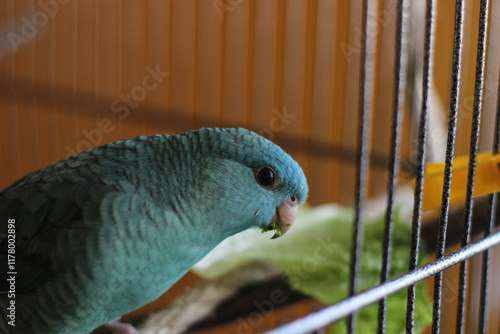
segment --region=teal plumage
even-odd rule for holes
[[[249,228],[279,228],[283,233],[293,221],[297,206],[306,200],[308,189],[303,171],[293,159],[276,145],[255,133],[242,129],[207,128],[183,133],[122,140],[83,152],[28,175],[0,193],[0,262],[3,269],[0,273],[0,291],[9,291],[7,280],[7,239],[8,219],[15,219],[15,306],[15,327],[8,325],[7,307],[10,300],[5,293],[0,293],[0,331],[8,333],[85,333],[158,297],[181,277],[199,260],[226,237]]]

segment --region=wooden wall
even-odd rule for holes
[[[206,126],[241,126],[253,129],[276,141],[294,156],[304,168],[311,184],[311,204],[330,202],[352,203],[354,184],[353,159],[356,147],[358,74],[361,42],[360,1],[314,0],[197,0],[100,1],[94,0],[6,0],[0,11],[0,175],[0,188],[4,188],[20,177],[76,152],[122,138],[159,133],[171,133]],[[395,0],[379,1],[379,16],[373,27],[378,30],[375,113],[373,120],[373,137],[374,167],[370,187],[374,194],[385,190],[390,121],[392,102]],[[473,92],[478,1],[467,1],[464,62],[463,105],[459,119],[458,152],[466,153],[471,119],[470,97]],[[453,11],[454,0],[438,1],[435,80],[436,90],[445,108],[432,111],[439,114],[447,109],[449,96]],[[498,69],[498,42],[488,67],[489,79],[486,114],[492,115]],[[413,142],[406,130],[403,154],[409,155]],[[411,57],[421,57],[421,46],[414,44]],[[423,33],[423,25],[417,25],[412,34],[416,36]],[[405,131],[412,120],[407,113]]]

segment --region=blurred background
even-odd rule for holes
[[[3,0],[0,10],[0,189],[5,188],[22,176],[75,153],[119,139],[145,135],[173,133],[204,127],[220,126],[249,128],[274,141],[292,155],[304,169],[310,185],[310,204],[337,203],[352,206],[354,199],[360,57],[363,38],[361,28],[361,1],[317,0],[111,0]],[[378,16],[369,23],[377,31],[375,106],[372,123],[369,193],[370,199],[386,192],[392,108],[396,0],[377,0]],[[444,161],[453,40],[454,0],[439,0],[437,5],[433,84],[430,104],[429,161]],[[403,124],[402,167],[400,182],[404,186],[411,178],[416,152],[416,131],[420,109],[422,59],[424,24],[424,1],[412,1],[406,107]],[[478,23],[479,1],[466,0],[462,75],[457,128],[456,155],[468,154],[471,128]],[[480,151],[491,151],[500,61],[500,1],[491,1]],[[498,315],[499,289],[493,304],[492,314]],[[453,268],[447,271],[453,286],[456,273]]]

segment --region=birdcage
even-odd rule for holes
[[[333,322],[342,323],[345,332],[361,332],[359,311],[376,303],[378,319],[369,331],[383,333],[393,314],[387,311],[387,298],[400,290],[405,292],[405,319],[398,324],[410,334],[419,320],[415,313],[415,284],[423,281],[432,309],[432,318],[423,332],[497,333],[500,329],[500,288],[497,277],[500,272],[497,207],[500,112],[499,80],[500,66],[499,22],[500,1],[375,0],[158,0],[126,1],[6,0],[0,13],[0,106],[0,190],[24,175],[78,152],[119,139],[158,133],[172,133],[203,127],[246,127],[272,140],[289,152],[303,167],[310,185],[309,205],[336,203],[352,210],[349,280],[342,282],[347,297],[329,306],[295,289],[277,277],[234,288],[233,295],[222,298],[206,316],[197,317],[181,332],[202,333],[305,333],[326,331]],[[367,217],[376,212],[384,217],[378,284],[366,290],[360,288],[359,281]],[[402,275],[391,275],[394,218],[397,210],[406,211],[409,230],[408,267]],[[156,302],[124,317],[138,324],[152,311],[164,307],[206,281],[190,272]],[[279,288],[287,302],[273,304],[271,309],[258,309]],[[252,322],[252,314],[261,314],[260,320]],[[183,312],[198,312],[182,307]]]

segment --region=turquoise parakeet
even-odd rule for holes
[[[294,221],[298,206],[306,200],[308,188],[303,171],[289,155],[270,141],[245,129],[206,128],[178,134],[146,136],[118,141],[77,154],[26,176],[0,193],[0,261],[2,269],[0,276],[0,333],[87,333],[115,318],[154,300],[167,290],[199,260],[229,235],[251,228],[276,231],[275,238],[286,231]]]

